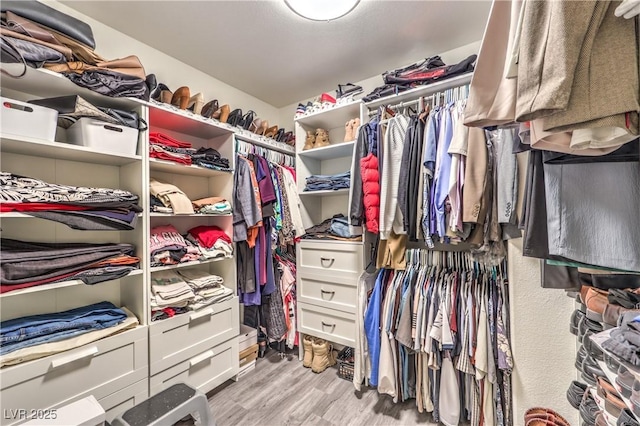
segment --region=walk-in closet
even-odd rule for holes
[[[640,420],[640,0],[475,0],[471,1],[339,0],[164,1],[4,0],[0,3],[0,401],[0,425],[172,426],[305,425],[638,426]]]

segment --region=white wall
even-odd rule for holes
[[[565,395],[572,380],[576,380],[577,374],[574,364],[576,352],[576,337],[569,332],[569,321],[574,308],[574,301],[565,295],[564,290],[543,289],[540,284],[540,264],[538,260],[522,256],[522,239],[509,241],[509,272],[511,339],[515,367],[512,378],[514,418],[514,425],[524,425],[524,413],[528,408],[537,407],[551,408],[557,411],[574,426],[579,424],[579,412],[569,405]]]
[[[96,53],[108,59],[114,59],[132,55],[138,56],[147,74],[154,73],[159,81],[165,83],[172,91],[181,86],[189,86],[192,95],[198,92],[203,93],[206,102],[217,98],[220,105],[229,104],[231,109],[240,108],[245,112],[251,109],[255,111],[259,117],[268,119],[271,124],[279,124],[280,113],[278,109],[240,90],[210,76],[190,66],[112,28],[54,0],[42,0],[50,6],[85,22],[91,26],[96,40]],[[159,22],[158,25],[165,25],[169,31],[175,31],[178,37],[180,31],[171,28],[170,19],[164,22]],[[126,2],[122,2],[123,13],[126,13]],[[153,8],[154,2],[148,2],[148,7]]]

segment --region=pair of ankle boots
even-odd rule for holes
[[[303,151],[308,149],[319,148],[331,145],[329,138],[328,132],[324,129],[317,129],[315,132],[307,131],[307,135],[303,149]]]
[[[305,336],[303,340],[304,355],[303,362],[303,366],[306,368],[311,368],[313,372],[320,373],[327,369],[327,368],[336,364],[336,357],[332,345],[324,339],[315,338],[310,336]]]

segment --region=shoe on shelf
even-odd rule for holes
[[[256,117],[252,122],[250,125],[248,130],[253,133],[257,133],[258,131],[261,127],[262,119]]]
[[[575,365],[575,366],[577,370],[581,371],[583,362],[588,353],[587,352],[584,346],[581,346],[577,352],[576,356]]]
[[[307,135],[305,141],[304,148],[303,146],[303,151],[310,150],[308,149],[313,149],[315,146],[315,133],[310,131],[307,131]]]
[[[219,109],[218,101],[217,100],[213,100],[208,102],[203,106],[201,113],[202,116],[206,118],[211,118],[215,112]]]
[[[570,426],[566,419],[563,418],[560,414],[555,411],[551,409],[538,407],[534,407],[527,410],[524,417],[526,425],[539,425]],[[538,423],[535,422],[536,419]]]
[[[269,122],[266,120],[261,120],[261,121],[258,128],[255,133],[258,135],[260,135],[264,136],[266,132],[269,127]]]
[[[254,120],[256,113],[252,110],[250,110],[246,113],[245,113],[241,120],[239,124],[239,127],[243,128],[245,130],[249,130]]]
[[[336,99],[327,93],[323,93],[320,97],[321,109],[327,109],[333,107],[336,103]]]
[[[280,127],[273,138],[278,142],[283,142],[283,137],[285,134],[285,129]]]
[[[191,97],[190,94],[190,89],[186,86],[182,86],[175,91],[172,96],[171,104],[178,107],[179,109],[184,110],[186,109],[189,103]]]
[[[568,389],[566,393],[567,400],[573,408],[578,409],[585,392],[587,391],[587,384],[577,381],[572,381],[572,382]]]
[[[347,97],[352,97],[363,92],[363,88],[361,86],[350,83],[344,84],[338,84],[338,88],[336,91],[336,97],[339,99]]]
[[[213,113],[212,118],[219,120],[222,123],[226,123],[228,119],[230,112],[230,106],[226,104],[224,105],[223,105]]]
[[[571,317],[570,324],[570,331],[572,335],[578,336],[578,327],[580,322],[585,315],[581,310],[575,309]]]
[[[295,138],[293,132],[294,131],[287,131],[283,136],[282,141],[288,145],[293,146],[295,146]]]
[[[639,424],[636,419],[632,413],[629,409],[630,408],[625,408],[621,413],[619,417],[618,416],[617,426],[640,426],[640,422]]]
[[[294,118],[298,118],[304,115],[306,108],[302,103],[299,103],[296,110]]]
[[[233,126],[238,127],[241,122],[243,117],[243,113],[241,109],[237,108],[237,109],[232,110],[228,117],[227,122],[229,124]]]
[[[331,144],[329,138],[328,132],[326,130],[322,129],[317,129],[315,133],[315,143],[314,148],[319,148],[323,147],[328,146]]]
[[[588,318],[594,321],[603,322],[603,313],[606,305],[609,304],[608,296],[608,292],[604,291],[591,287],[589,287],[585,294],[584,301],[585,305],[587,306],[587,310],[586,314]]]
[[[635,379],[635,376],[627,368],[622,365],[621,364],[617,372],[617,376],[615,380],[616,388],[623,397],[628,398],[632,396]]]
[[[315,112],[315,103],[312,103],[310,100],[305,106],[305,110],[304,115],[307,115],[311,113]],[[318,108],[322,105],[318,102],[317,104]]]
[[[204,101],[204,97],[201,92],[196,94],[190,97],[187,107],[187,109],[198,115],[201,114],[202,108],[203,110]]]
[[[303,361],[303,367],[310,368],[312,364],[313,358],[313,354],[314,356],[312,345],[314,341],[313,337],[306,335],[304,336],[303,343],[304,354]]]
[[[598,406],[590,393],[587,393],[583,399],[579,408],[580,414],[584,422],[589,425],[595,425],[595,419],[599,411],[600,411]]]
[[[345,133],[344,142],[349,142],[353,140],[354,139],[353,135],[354,133],[352,120],[350,120],[345,123]]]
[[[276,135],[278,131],[278,127],[279,126],[276,125],[272,126],[267,129],[266,130],[264,134],[265,137],[271,138],[273,139]]]

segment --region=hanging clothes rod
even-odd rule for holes
[[[446,101],[450,99],[459,99],[463,97],[467,98],[469,90],[469,84],[459,86],[425,96],[409,101],[404,101],[394,105],[386,105],[387,108],[392,109],[396,109],[422,103],[423,105],[427,103],[427,101],[440,100],[444,99]],[[374,110],[368,112],[369,117],[376,115],[380,107],[379,107]]]

